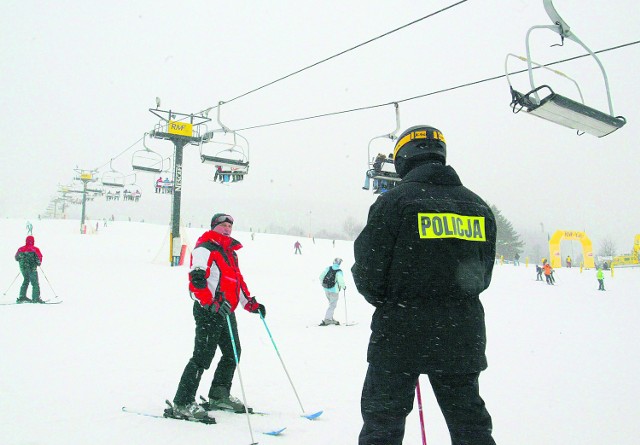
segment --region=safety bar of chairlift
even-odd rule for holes
[[[565,78],[574,84],[577,90],[581,100],[584,104],[584,98],[580,87],[576,81],[562,72],[548,67],[544,65],[538,63],[534,61],[529,60],[525,57],[521,56],[511,53],[509,53],[505,58],[505,76],[508,82],[509,86],[513,88],[509,75],[508,66],[508,61],[510,57],[516,58],[528,64],[532,64],[539,68],[545,69]],[[535,88],[528,93],[525,95],[531,94],[535,89],[536,93],[541,88]],[[535,94],[536,99],[539,104],[540,100],[537,94]]]
[[[372,179],[385,180],[390,181],[397,182],[401,181],[402,178],[398,175],[394,173],[380,174],[382,173],[374,173],[371,177]]]
[[[157,168],[145,166],[137,165],[132,165],[132,169],[135,170],[146,172],[157,173],[162,173],[164,170],[161,168]]]
[[[236,166],[243,167],[248,167],[250,162],[246,162],[235,160],[202,154],[201,155],[201,160],[203,163],[206,162],[213,163],[217,165],[227,165],[232,167]]]
[[[102,185],[109,187],[124,187],[125,185],[124,183],[108,182],[104,182],[103,180]]]

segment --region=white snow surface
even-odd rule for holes
[[[111,222],[93,235],[80,235],[78,220],[34,221],[34,237],[44,256],[40,278],[43,299],[59,297],[65,301],[58,305],[0,305],[0,443],[5,445],[134,444],[162,445],[191,444],[247,445],[252,441],[246,416],[219,412],[216,426],[147,417],[121,412],[122,407],[161,415],[165,399],[173,399],[181,373],[192,352],[194,332],[192,302],[187,293],[187,266],[169,268],[166,226],[129,222]],[[494,436],[498,444],[535,445],[637,444],[640,436],[639,378],[640,370],[636,327],[639,317],[640,269],[619,269],[605,277],[606,292],[598,292],[595,270],[558,269],[556,287],[535,281],[535,266],[496,265],[491,286],[481,297],[486,311],[489,368],[480,375],[481,392],[494,421]],[[260,316],[237,310],[242,350],[241,371],[248,405],[272,415],[250,417],[254,440],[261,444],[296,445],[355,444],[361,425],[359,399],[366,366],[366,353],[372,309],[356,291],[349,269],[353,263],[353,242],[300,238],[279,235],[232,233],[245,247],[239,251],[240,265],[251,292],[267,307],[267,324],[299,396],[301,408]],[[359,323],[349,327],[317,327],[327,304],[317,276],[337,256],[343,257],[347,289],[336,309],[337,320]],[[26,237],[25,220],[0,219],[0,285],[4,293],[19,270],[13,256]],[[427,377],[421,377],[427,441],[430,445],[450,443],[446,426],[431,392]],[[408,418],[404,444],[422,444],[417,406]],[[203,377],[198,395],[206,395],[220,353]],[[191,248],[204,229],[183,229]],[[14,301],[22,279],[18,278],[1,301]],[[301,417],[303,411],[325,410],[320,418],[313,422]],[[280,437],[266,436],[262,432],[287,426]],[[231,392],[242,399],[238,371]],[[293,243],[300,239],[303,255],[294,255]]]

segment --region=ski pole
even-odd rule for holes
[[[235,362],[236,362],[243,400],[246,415],[251,438],[251,445],[255,445],[258,443],[255,442],[249,414],[247,404],[243,382],[236,345],[230,318],[230,315],[226,315],[226,319],[228,327],[233,349]]]
[[[39,266],[40,270],[45,278],[56,298],[59,298],[52,286],[45,273],[41,266]]]
[[[422,443],[423,445],[427,445],[425,430],[423,412],[421,393],[419,379],[419,377],[416,384],[416,391],[418,403],[421,431],[422,439]]]
[[[7,289],[3,294],[4,295],[8,294],[7,293],[13,285],[17,279],[18,277],[21,273],[19,271],[18,273],[11,283],[9,287]]]
[[[294,385],[288,372],[284,362],[278,349],[271,333],[262,314],[260,312],[260,317],[265,327],[273,345],[282,365],[286,375],[289,381],[302,411],[303,415],[305,415],[305,411]]]
[[[346,286],[343,290],[343,295],[345,306],[345,325],[348,325],[347,307],[346,290]]]

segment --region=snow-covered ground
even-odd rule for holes
[[[34,237],[44,256],[40,278],[43,298],[62,297],[63,305],[0,305],[0,443],[8,445],[131,444],[167,445],[213,443],[222,445],[249,444],[251,440],[246,416],[221,413],[215,426],[138,416],[121,412],[122,407],[162,414],[165,399],[172,399],[182,371],[193,349],[192,303],[186,292],[187,267],[168,268],[167,227],[134,222],[113,222],[93,235],[80,235],[78,220],[34,221]],[[537,445],[636,444],[639,436],[640,359],[636,338],[640,304],[640,269],[619,269],[605,277],[606,292],[598,292],[594,270],[559,269],[555,288],[535,281],[535,267],[496,266],[491,287],[483,295],[488,331],[488,370],[481,375],[481,391],[494,421],[494,435],[498,444]],[[303,256],[293,254],[294,237],[258,234],[253,241],[247,232],[232,234],[246,246],[239,252],[240,264],[251,291],[267,308],[266,320],[306,412],[325,410],[317,421],[306,420],[263,323],[257,315],[239,311],[238,320],[243,351],[241,371],[249,405],[272,415],[250,417],[254,438],[261,444],[298,445],[355,444],[361,425],[359,398],[366,367],[366,353],[372,309],[356,292],[350,273],[346,273],[348,289],[339,302],[336,319],[359,322],[351,327],[316,327],[327,305],[317,277],[336,255],[344,258],[343,268],[348,271],[353,262],[352,242],[301,238]],[[0,287],[4,293],[19,270],[12,257],[26,235],[24,220],[0,220]],[[432,395],[426,377],[421,378],[428,444],[450,444],[446,427]],[[416,408],[408,419],[404,444],[421,444],[418,413]],[[204,376],[199,394],[206,394],[217,359]],[[1,301],[15,300],[21,279],[16,281]],[[286,426],[285,434],[274,438],[260,432]],[[195,242],[203,229],[185,229],[189,243]],[[231,393],[241,398],[238,372]]]

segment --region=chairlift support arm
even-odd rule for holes
[[[396,102],[393,103],[395,109],[396,123],[396,128],[390,133],[374,137],[369,141],[368,148],[368,154],[367,167],[371,166],[371,158],[372,160],[371,151],[371,145],[374,140],[382,138],[387,138],[393,141],[397,138],[396,134],[400,129],[400,123],[399,104]]]
[[[571,31],[569,26],[558,13],[553,4],[552,0],[543,0],[544,8],[554,25],[539,25],[531,27],[526,34],[526,50],[529,80],[532,90],[537,90],[533,78],[530,45],[529,40],[531,32],[535,29],[548,29],[560,35],[562,39],[566,38],[575,42],[583,48],[594,58],[601,70],[604,80],[609,110],[609,114],[615,118],[611,97],[608,79],[606,72],[602,63],[595,53],[589,48]],[[539,95],[535,91],[536,100],[540,101]]]

